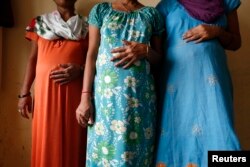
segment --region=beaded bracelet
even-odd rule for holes
[[[18,98],[22,98],[27,97],[31,95],[31,92],[26,93],[28,94],[18,95]]]

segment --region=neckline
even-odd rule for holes
[[[113,8],[112,3],[112,2],[107,3],[109,4],[109,6],[112,10],[117,12],[122,13],[128,14],[138,12],[148,7],[149,6],[144,6],[135,10],[129,12],[127,11],[118,10]]]

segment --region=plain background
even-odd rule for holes
[[[0,35],[0,52],[2,48],[2,64],[0,66],[2,73],[0,95],[0,167],[28,167],[30,163],[31,139],[31,119],[28,120],[21,118],[17,110],[17,97],[22,83],[30,47],[30,43],[24,39],[25,29],[26,25],[30,22],[31,18],[46,12],[54,11],[55,7],[53,0],[27,0],[23,1],[17,0],[11,0],[14,14],[15,24],[14,28],[3,29]],[[250,50],[250,23],[249,14],[250,4],[249,0],[242,0],[242,4],[238,11],[239,18],[242,37],[242,45],[241,49],[235,52],[228,52],[228,62],[234,86],[235,118],[235,127],[243,148],[250,150],[250,135],[249,131],[250,127]],[[78,0],[77,5],[77,11],[86,16],[94,4],[98,2],[104,2],[101,0]],[[139,0],[146,5],[155,6],[160,0]]]

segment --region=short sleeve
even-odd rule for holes
[[[38,41],[39,37],[35,32],[26,32],[25,37],[27,40],[36,41]]]
[[[164,0],[162,0],[156,5],[156,9],[165,17],[167,14],[167,10],[166,12],[167,7]]]
[[[226,13],[230,13],[232,11],[236,9],[240,6],[241,2],[240,0],[224,0],[224,5],[225,11]]]
[[[105,10],[107,9],[108,5],[108,3],[101,3],[97,4],[91,9],[88,20],[89,25],[91,25],[95,26],[99,28],[101,28],[103,21]]]
[[[30,23],[26,28],[26,31],[25,38],[29,40],[38,41],[39,37],[36,32],[36,30],[35,25],[37,20],[35,19],[37,18],[33,18]]]
[[[162,34],[164,31],[164,19],[162,15],[155,9],[154,10],[154,16],[153,23],[153,27],[152,31],[153,35],[157,35],[157,36]]]

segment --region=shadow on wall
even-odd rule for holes
[[[14,20],[14,28],[3,28],[3,57],[2,72],[2,83],[0,91],[0,159],[0,167],[4,167],[19,166],[21,167],[30,166],[30,146],[31,142],[30,138],[30,128],[31,122],[26,120],[22,119],[17,111],[17,95],[21,86],[21,82],[22,82],[28,55],[29,51],[29,47],[28,42],[24,39],[25,29],[26,26],[32,18],[37,14],[35,8],[36,4],[34,0],[26,0],[25,2],[16,0],[11,0],[13,12]]]

